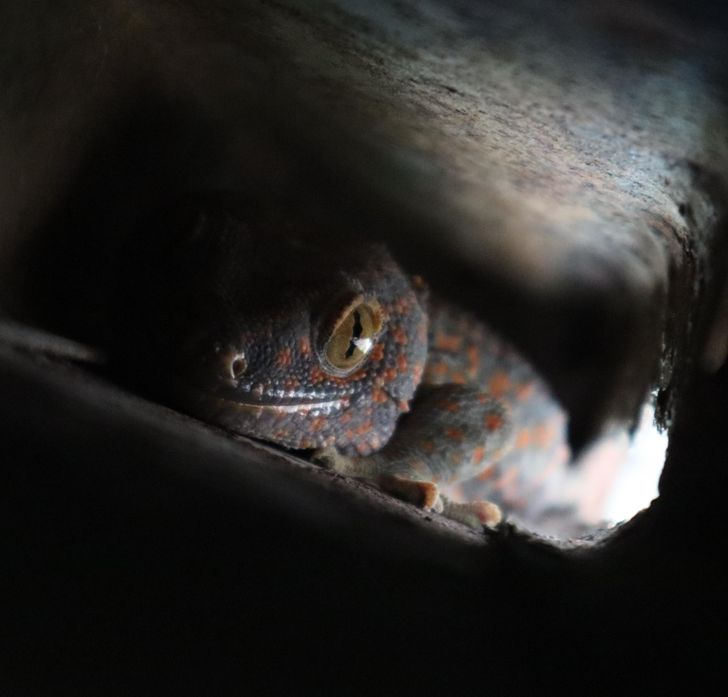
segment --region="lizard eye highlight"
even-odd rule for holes
[[[382,326],[382,314],[379,305],[376,301],[367,301],[357,298],[346,307],[334,324],[333,328],[324,346],[323,354],[326,362],[334,372],[350,372],[360,365],[368,355],[374,345],[374,341]]]

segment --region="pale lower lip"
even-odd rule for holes
[[[321,411],[332,411],[336,409],[340,409],[344,404],[343,400],[337,400],[317,402],[309,402],[286,404],[262,404],[258,403],[229,400],[225,400],[239,405],[240,407],[263,411],[269,411],[281,413],[292,413],[316,410]]]
[[[212,398],[225,402],[235,408],[248,411],[282,413],[297,413],[313,411],[318,411],[329,412],[343,408],[348,402],[348,400],[342,399],[315,401],[306,401],[282,403],[259,401],[245,401],[218,396]],[[273,401],[274,397],[267,397]],[[264,401],[265,396],[261,397]]]
[[[345,408],[350,404],[350,399],[346,397],[326,400],[319,399],[297,400],[293,397],[283,397],[271,394],[253,395],[248,392],[241,393],[243,397],[250,397],[250,401],[231,395],[217,393],[213,390],[205,390],[198,387],[192,388],[188,387],[185,392],[197,400],[222,403],[231,409],[249,413],[273,413],[284,414],[307,413],[313,411],[328,413]]]

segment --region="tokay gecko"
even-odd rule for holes
[[[155,381],[167,399],[191,413],[227,429],[296,450],[310,451],[316,460],[344,474],[367,478],[392,495],[472,525],[493,524],[501,520],[501,511],[528,513],[538,507],[544,483],[566,470],[569,454],[565,436],[565,414],[528,362],[476,317],[436,297],[419,278],[404,273],[383,244],[321,226],[300,228],[276,215],[242,216],[204,205],[184,210],[175,237],[136,269],[134,287],[126,290],[124,312],[137,319],[122,339],[137,352],[136,365],[154,368]]]

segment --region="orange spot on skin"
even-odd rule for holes
[[[408,339],[406,331],[401,327],[398,326],[393,328],[391,332],[392,338],[395,343],[399,344],[404,345],[408,343]]]
[[[429,454],[433,452],[434,452],[435,446],[433,441],[425,441],[423,442],[422,442],[420,447],[422,451]]]
[[[439,407],[443,410],[455,413],[460,410],[460,405],[454,401],[444,400],[439,403]]]
[[[370,360],[375,361],[381,361],[384,357],[384,344],[382,343],[375,344],[370,353]]]
[[[478,350],[475,345],[472,344],[468,346],[467,350],[468,368],[471,374],[471,377],[476,374],[480,365],[480,355]]]
[[[532,438],[535,445],[543,447],[549,445],[554,440],[556,433],[556,427],[552,424],[545,424],[535,427],[533,430]]]
[[[428,368],[433,375],[442,376],[447,374],[449,369],[447,364],[441,361],[430,365]]]
[[[385,403],[388,401],[388,397],[384,391],[380,389],[375,389],[372,393],[372,400],[376,403]]]
[[[484,469],[481,473],[477,475],[477,480],[484,481],[492,477],[496,473],[496,468],[495,464],[491,464]]]
[[[520,430],[516,437],[515,448],[522,449],[528,447],[531,441],[531,433],[528,429],[524,429]]]
[[[309,376],[310,382],[315,385],[324,381],[329,377],[320,367],[316,366],[311,369]]]
[[[466,376],[461,372],[454,372],[451,376],[451,382],[457,384],[466,384],[467,380]]]
[[[511,385],[509,378],[504,372],[500,371],[493,375],[489,382],[488,390],[494,397],[502,397]]]
[[[276,356],[275,360],[276,364],[280,367],[286,367],[290,365],[292,361],[292,352],[289,347],[285,347],[280,350]]]
[[[518,386],[516,390],[516,398],[520,401],[526,401],[530,399],[533,395],[535,391],[535,386],[533,382],[529,382]]]
[[[384,380],[388,382],[394,381],[398,376],[398,372],[393,367],[384,371],[383,376]]]
[[[504,423],[503,417],[499,414],[495,413],[490,413],[485,416],[484,422],[485,428],[489,431],[494,431],[499,429],[503,427]]]
[[[462,338],[461,336],[442,333],[438,333],[435,337],[434,342],[434,347],[439,350],[457,353],[461,348],[462,342]]]
[[[408,366],[408,362],[406,356],[403,354],[399,354],[396,362],[397,366],[397,370],[402,373],[404,373]]]
[[[451,440],[459,442],[462,442],[464,435],[463,431],[461,429],[453,428],[448,428],[445,432],[447,437]]]
[[[299,338],[298,343],[298,349],[300,354],[305,355],[309,355],[311,352],[311,346],[309,337],[304,336]]]
[[[419,363],[412,368],[412,378],[414,381],[415,385],[419,385],[422,378],[422,374],[424,370],[424,365],[421,364],[423,363]]]
[[[409,313],[412,304],[409,298],[405,297],[401,297],[393,304],[392,308],[396,314],[402,315],[406,315]]]
[[[326,424],[326,420],[321,417],[317,417],[311,421],[310,426],[311,430],[315,431],[319,431],[323,429]]]
[[[477,446],[473,452],[472,459],[475,464],[480,464],[484,458],[485,454],[485,448],[481,446]]]
[[[355,430],[356,435],[363,435],[369,432],[373,427],[372,421],[366,421],[358,426]]]
[[[368,443],[364,442],[358,442],[355,446],[358,453],[363,456],[367,455],[371,452],[371,448]]]

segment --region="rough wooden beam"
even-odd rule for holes
[[[239,443],[79,371],[4,346],[0,358],[1,514],[5,563],[1,684],[8,692],[126,694],[154,686],[204,693],[232,679],[238,688],[362,694],[388,690],[449,693],[479,684],[493,692],[543,689],[545,684],[613,694],[629,684],[644,690],[698,689],[706,678],[725,677],[725,477],[728,377],[725,364],[726,194],[726,15],[707,23],[708,4],[659,10],[647,3],[596,9],[586,4],[395,2],[96,2],[36,2],[3,8],[0,141],[0,306],[22,319],[61,329],[75,340],[100,338],[116,246],[149,209],[185,188],[233,188],[272,204],[284,200],[305,215],[313,208],[389,241],[406,264],[498,326],[535,359],[570,411],[575,442],[583,442],[606,420],[629,418],[654,377],[659,381],[664,417],[678,407],[659,501],[598,546],[561,550],[507,528],[486,538],[420,514],[371,492]]]
[[[36,101],[10,100],[8,134],[31,111],[38,120],[7,154],[24,175],[5,182],[5,260],[17,260],[3,272],[4,284],[46,295],[32,300],[56,318],[94,297],[98,306],[77,310],[76,326],[103,312],[115,237],[123,236],[155,196],[186,188],[230,187],[272,201],[294,199],[301,210],[318,205],[347,225],[389,240],[402,260],[438,288],[481,313],[532,356],[570,412],[573,441],[580,446],[607,421],[632,419],[652,383],[659,382],[662,421],[669,420],[672,390],[693,350],[690,311],[710,270],[707,260],[725,194],[726,134],[719,32],[686,27],[671,14],[640,10],[513,4],[506,8],[470,3],[308,3],[289,0],[275,4],[214,2],[206,6],[100,2],[58,12],[58,21],[75,23],[79,44],[60,43],[51,23],[25,17],[41,43],[58,54],[60,70],[52,76],[30,74]],[[49,235],[86,261],[82,273],[45,285],[49,274],[39,263]],[[22,314],[30,312],[17,293],[8,293]],[[78,289],[70,297],[58,296],[58,286]],[[52,213],[51,232],[36,223]]]

